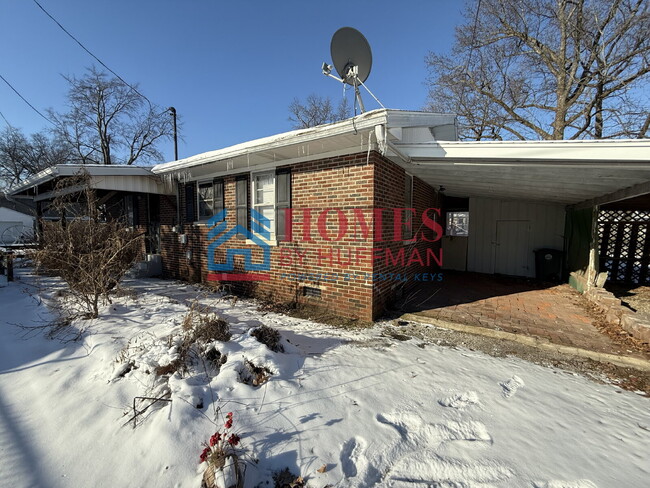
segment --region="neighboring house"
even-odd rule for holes
[[[34,233],[35,215],[35,208],[26,203],[9,199],[4,195],[0,193],[0,245],[11,245],[32,237]]]
[[[565,255],[565,273],[580,290],[594,285],[598,269],[598,237],[595,224],[598,206],[650,194],[650,140],[483,142],[457,142],[453,115],[380,109],[344,121],[264,138],[145,169],[117,167],[92,167],[104,198],[135,197],[134,212],[139,224],[159,228],[160,243],[147,251],[161,254],[164,276],[182,279],[244,286],[278,300],[305,299],[342,315],[368,321],[379,317],[394,299],[421,282],[441,279],[441,269],[535,277],[535,250],[549,248]],[[45,188],[56,178],[51,174],[28,182],[13,190],[15,196],[31,196],[42,203],[52,196]]]

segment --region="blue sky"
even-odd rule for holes
[[[322,75],[320,68],[323,61],[331,62],[329,49],[331,36],[339,27],[350,26],[362,31],[373,50],[373,68],[366,84],[387,108],[420,110],[425,104],[427,95],[425,57],[429,51],[447,52],[453,42],[454,27],[462,21],[463,0],[340,1],[336,0],[269,1],[129,0],[38,0],[42,5],[92,52],[129,83],[139,83],[141,92],[162,107],[175,106],[183,121],[183,140],[179,145],[179,156],[183,157],[290,130],[288,107],[294,97],[303,98],[312,93],[340,100],[343,85]],[[81,75],[94,61],[30,0],[0,0],[0,73],[42,113],[47,108],[64,111],[67,84],[61,75]],[[47,128],[49,124],[35,113],[0,80],[0,111],[12,125],[22,128],[27,134]],[[162,147],[166,160],[173,160],[173,149],[171,144]],[[367,109],[378,108],[369,95],[363,97]],[[6,122],[0,118],[0,128]]]

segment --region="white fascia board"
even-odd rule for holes
[[[159,174],[185,170],[197,166],[235,158],[248,154],[267,151],[280,147],[299,145],[325,138],[348,134],[373,128],[377,125],[387,124],[387,109],[379,109],[343,121],[307,129],[293,131],[251,141],[226,148],[201,154],[180,160],[154,166],[152,172]]]
[[[302,162],[311,161],[316,157],[320,159],[332,158],[349,154],[350,152],[349,148],[313,155],[264,163],[252,164],[248,167],[239,167],[231,169],[223,169],[217,170],[211,169],[203,173],[194,175],[187,178],[185,182],[201,181],[213,178],[219,178],[232,175],[270,170],[274,169],[281,166],[287,166],[297,164]],[[374,143],[372,147],[374,149],[376,145]]]
[[[86,170],[90,176],[143,176],[157,179],[157,176],[152,173],[150,167],[121,165],[94,165],[72,164],[59,164],[46,169],[42,171],[10,190],[10,194],[13,195],[30,188],[39,186],[58,177],[74,176],[81,170]]]
[[[476,142],[454,141],[440,141],[436,143],[416,144],[395,144],[398,148],[415,162],[425,163],[429,160],[456,162],[472,162],[486,165],[512,162],[548,164],[569,163],[573,162],[618,164],[624,162],[650,163],[650,139],[632,139],[630,140],[591,140],[569,141],[482,141]]]
[[[9,195],[14,195],[32,187],[35,187],[48,181],[58,176],[58,167],[61,165],[57,165],[46,169],[29,178],[20,184],[9,189]]]

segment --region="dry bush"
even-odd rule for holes
[[[176,372],[183,374],[188,373],[192,363],[204,358],[218,370],[226,360],[226,356],[221,354],[213,347],[208,348],[205,353],[201,353],[205,345],[216,340],[224,342],[229,341],[232,335],[227,322],[208,310],[207,307],[202,306],[195,300],[183,320],[182,326],[183,332],[177,345],[177,358],[169,364],[157,367],[155,371],[157,376],[170,375]],[[172,347],[173,337],[169,338],[169,347]]]
[[[96,196],[87,173],[81,173],[74,177],[61,180],[55,188],[55,194],[60,195],[53,200],[52,207],[62,216],[59,222],[42,222],[43,233],[40,248],[33,253],[33,257],[39,267],[58,275],[66,281],[75,300],[87,318],[97,318],[100,298],[110,302],[108,294],[119,282],[137,259],[141,248],[141,236],[130,230],[119,220],[102,218]]]
[[[209,342],[216,340],[224,342],[229,341],[232,335],[227,322],[198,303],[198,301],[194,301],[183,321],[183,329],[189,336],[192,343],[198,341]]]
[[[240,381],[246,384],[258,387],[267,382],[273,374],[270,369],[262,366],[257,366],[249,360],[245,358],[244,364],[239,373]]]
[[[271,327],[266,325],[262,325],[251,332],[251,335],[257,339],[260,343],[264,344],[271,350],[275,352],[284,352],[284,346],[280,343],[281,339],[281,335],[277,329]]]

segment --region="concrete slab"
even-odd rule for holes
[[[647,351],[629,348],[624,341],[616,341],[601,332],[594,324],[596,317],[589,311],[588,303],[582,295],[567,284],[549,284],[523,278],[502,277],[475,273],[446,272],[441,283],[423,283],[405,295],[398,305],[400,311],[425,318],[440,320],[472,327],[504,332],[538,339],[542,342],[562,346],[567,352],[572,348],[607,355],[622,356],[648,360],[650,356]]]

